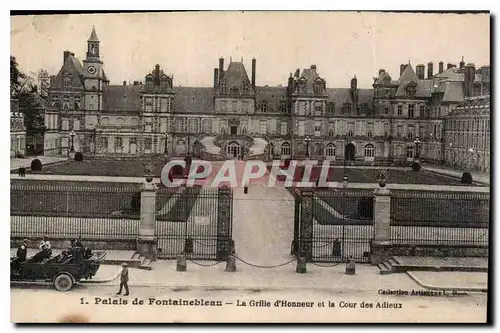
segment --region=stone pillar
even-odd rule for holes
[[[229,255],[230,249],[231,238],[232,208],[232,190],[228,187],[218,188],[217,230],[217,240],[216,259],[219,261],[223,261],[227,260]]]
[[[147,182],[141,187],[141,206],[140,217],[139,236],[137,240],[137,248],[141,255],[149,259],[156,260],[157,250],[157,240],[155,236],[156,216],[156,188],[154,184]]]
[[[375,195],[374,200],[374,221],[375,237],[371,242],[371,262],[374,266],[385,260],[389,259],[392,255],[392,248],[390,220],[391,193],[390,190],[385,187],[379,187],[374,192]]]
[[[313,227],[313,219],[312,208],[313,192],[309,191],[303,191],[301,197],[300,218],[299,251],[299,256],[304,256],[307,262],[312,262],[312,249]]]

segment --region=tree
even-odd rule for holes
[[[18,99],[20,112],[21,112],[25,115],[26,125],[28,132],[35,131],[39,131],[44,129],[44,116],[41,112],[42,108],[39,97],[36,93],[37,91],[37,87],[32,78],[22,72],[15,57],[11,55],[10,60],[10,72],[11,70],[10,82],[11,98]]]

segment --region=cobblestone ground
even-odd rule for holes
[[[448,297],[387,296],[372,292],[341,292],[337,290],[293,290],[283,291],[239,290],[177,289],[158,287],[136,287],[131,290],[131,295],[127,297],[115,296],[116,286],[80,286],[67,293],[38,288],[27,289],[11,288],[11,322],[106,322],[121,323],[144,322],[268,322],[312,322],[333,323],[378,322],[418,323],[439,322],[464,323],[486,321],[486,295],[454,296]],[[175,301],[205,301],[220,302],[220,306],[211,306],[167,305],[170,300]],[[290,307],[292,302],[311,305],[311,307]],[[145,304],[135,305],[131,304],[136,298]],[[365,306],[369,303],[373,304],[372,309]],[[393,307],[381,308],[376,305]],[[276,308],[276,301],[285,301],[279,303]],[[247,306],[240,306],[244,301]],[[336,307],[329,307],[333,302]],[[117,304],[111,305],[114,300]]]

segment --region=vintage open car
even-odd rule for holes
[[[11,281],[42,282],[51,282],[57,291],[68,291],[77,283],[84,279],[91,279],[97,272],[101,264],[107,255],[107,251],[97,251],[87,254],[82,252],[82,255],[67,254],[63,253],[53,256],[51,254],[45,255],[41,251],[22,262],[15,256],[11,258]]]

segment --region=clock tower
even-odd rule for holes
[[[105,79],[102,67],[103,63],[100,59],[100,42],[97,36],[94,26],[87,42],[87,49],[86,58],[83,62],[84,68],[83,77],[84,81],[85,103],[85,110],[91,113],[102,110],[102,92]]]

